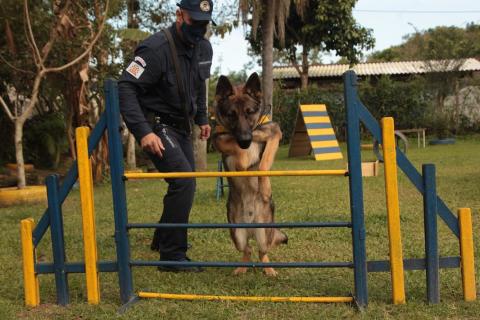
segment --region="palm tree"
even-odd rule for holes
[[[283,47],[285,39],[285,24],[288,17],[291,0],[239,0],[239,9],[244,24],[248,23],[249,14],[252,14],[252,32],[255,38],[259,26],[261,26],[262,46],[262,76],[263,102],[265,106],[272,106],[273,82],[273,47],[275,33]],[[303,17],[303,13],[308,5],[308,0],[294,0],[299,15]]]

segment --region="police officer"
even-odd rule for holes
[[[200,139],[208,139],[211,129],[208,123],[206,105],[206,85],[205,80],[209,78],[212,58],[212,48],[210,42],[204,38],[212,14],[213,4],[211,0],[181,0],[176,11],[176,22],[168,28],[177,52],[177,64],[180,70],[176,71],[174,59],[168,39],[163,31],[154,34],[139,44],[135,51],[135,57],[124,71],[119,82],[120,111],[127,126],[146,153],[160,172],[186,172],[195,171],[193,149],[191,137],[190,119],[201,128]],[[181,179],[165,179],[168,184],[168,190],[163,200],[163,212],[159,223],[187,223],[192,205],[195,191],[195,178],[183,178]],[[190,261],[186,254],[187,248],[187,228],[173,229],[156,229],[151,248],[160,252],[160,261]],[[200,268],[171,266],[158,268],[164,271],[188,271],[199,272]],[[176,75],[178,71],[180,75],[178,80]]]

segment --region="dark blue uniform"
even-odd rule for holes
[[[124,71],[119,82],[120,111],[127,126],[139,143],[145,135],[153,132],[160,137],[165,148],[162,157],[146,152],[160,172],[186,172],[195,171],[192,140],[184,125],[183,117],[184,113],[178,91],[175,69],[168,42],[163,32],[159,32],[142,41],[135,51],[135,58]],[[174,23],[169,29],[175,41],[185,94],[185,99],[189,115],[197,125],[204,125],[208,123],[206,103],[206,87],[205,80],[209,78],[212,58],[212,48],[209,41],[201,40],[195,47],[184,44],[178,35]],[[161,223],[187,223],[190,210],[192,205],[195,188],[195,179],[167,179],[168,191],[164,198]],[[187,247],[187,229],[157,229],[152,247],[159,250],[162,260],[185,260]]]

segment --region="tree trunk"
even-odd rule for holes
[[[307,89],[308,85],[308,74],[309,70],[308,55],[308,49],[304,47],[303,49],[302,56],[302,72],[300,76],[301,76],[301,89],[303,90]]]
[[[262,52],[262,81],[263,103],[267,108],[272,108],[273,84],[273,44],[274,34],[275,12],[275,8],[276,0],[265,0],[262,15],[262,41],[263,45]],[[273,117],[273,110],[270,110],[270,117]]]
[[[139,5],[138,0],[127,0],[127,28],[134,29],[138,29],[139,25],[137,17],[137,5]],[[127,140],[126,163],[126,167],[131,170],[136,168],[135,139],[132,133],[129,132]],[[138,42],[134,41],[127,41],[130,51],[133,52],[135,47],[137,46]]]
[[[24,164],[23,145],[23,128],[24,122],[20,119],[15,119],[15,132],[14,137],[15,149],[17,169],[17,177],[18,175],[17,185],[19,189],[25,188],[26,184],[25,168]]]
[[[193,146],[195,162],[195,170],[198,171],[206,171],[207,167],[207,152],[206,147],[207,145],[206,140],[201,140],[199,137],[201,132],[199,127],[195,125],[193,129]]]
[[[133,135],[134,134],[129,133],[128,137],[127,148],[127,152],[126,165],[127,169],[135,169],[136,167],[135,145],[135,139]]]

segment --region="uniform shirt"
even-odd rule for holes
[[[135,51],[135,58],[123,72],[119,82],[119,93],[120,111],[127,126],[138,142],[146,135],[152,132],[151,126],[147,121],[144,113],[149,110],[182,118],[184,113],[178,91],[175,69],[168,41],[163,32],[157,32],[140,43]],[[178,36],[174,23],[169,29],[175,42],[185,94],[185,102],[190,116],[198,126],[208,124],[206,101],[206,85],[205,80],[209,78],[212,58],[212,47],[208,40],[203,39],[194,47],[184,44]]]

